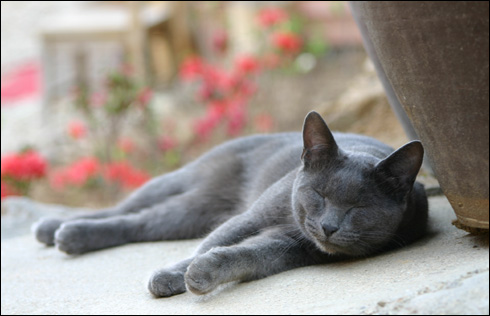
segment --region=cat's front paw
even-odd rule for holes
[[[198,295],[202,295],[210,292],[222,283],[228,282],[227,278],[229,265],[229,260],[227,253],[220,248],[215,248],[206,253],[195,258],[189,266],[185,276],[185,282],[188,289],[193,293]]]
[[[44,218],[33,224],[31,229],[33,232],[37,240],[49,246],[54,246],[54,239],[55,231],[59,228],[62,223],[62,221],[58,219],[50,218]]]
[[[86,252],[90,250],[88,246],[88,242],[90,238],[89,228],[84,222],[74,222],[63,223],[55,233],[55,244],[58,250],[62,251],[68,254],[81,254]]]
[[[184,274],[178,270],[177,272],[165,270],[159,270],[154,273],[150,278],[148,285],[149,292],[156,297],[168,297],[186,292],[186,289],[184,279]]]

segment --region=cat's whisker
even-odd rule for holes
[[[303,242],[307,238],[299,231],[297,231],[297,236],[293,237],[292,241],[283,248],[282,247],[281,252],[277,257],[277,258],[272,261],[274,262],[278,260],[286,253],[292,248],[297,245]],[[299,238],[298,240],[297,238],[298,236]]]
[[[395,233],[380,231],[376,232],[363,232],[363,237],[369,241],[375,241],[381,237],[384,239],[388,236],[390,238],[390,242],[395,243],[398,247],[402,247],[406,245],[406,241],[400,236]]]

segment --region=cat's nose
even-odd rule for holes
[[[338,230],[338,227],[336,227],[325,223],[321,225],[326,236],[327,237],[329,237]]]

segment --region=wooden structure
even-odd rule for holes
[[[67,94],[77,84],[83,83],[95,89],[101,84],[106,72],[126,62],[130,63],[141,80],[152,85],[163,85],[173,77],[182,58],[192,50],[190,35],[187,27],[185,3],[160,1],[144,2],[137,1],[115,2],[90,3],[82,10],[61,13],[49,18],[42,27],[41,33],[43,52],[44,105],[50,104],[53,99]]]

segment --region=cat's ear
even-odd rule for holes
[[[322,161],[338,153],[338,147],[330,130],[320,115],[314,111],[308,113],[305,119],[303,127],[303,140],[304,146],[302,158],[306,165],[311,165]]]
[[[424,151],[423,147],[420,141],[413,141],[406,144],[391,154],[386,158],[378,163],[375,168],[375,172],[380,180],[380,185],[389,187],[387,189],[391,192],[398,192],[404,195],[410,190],[420,169],[422,163]]]

